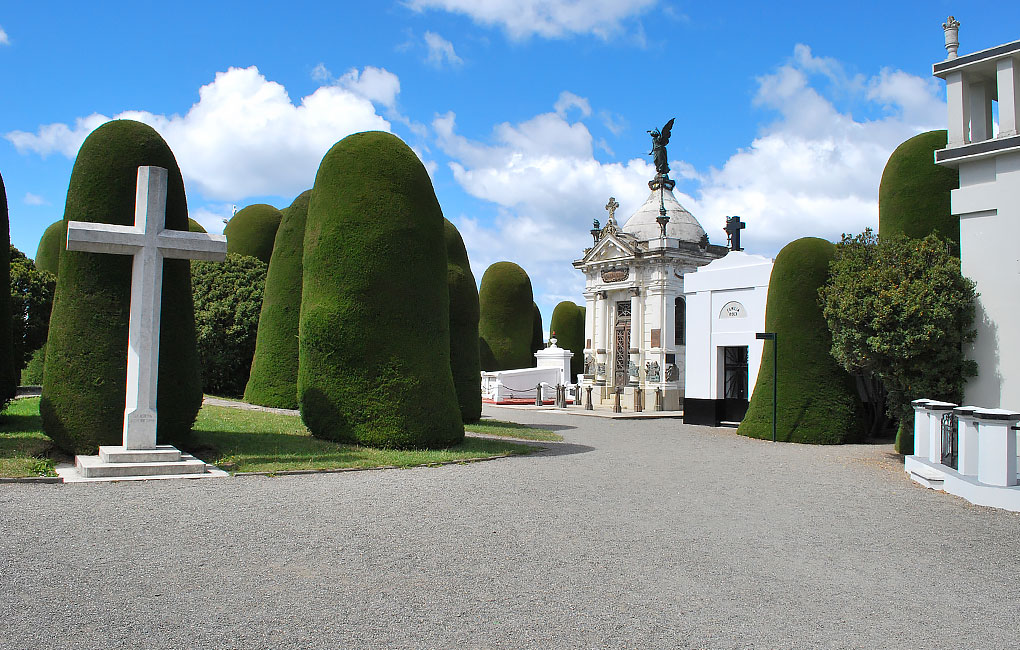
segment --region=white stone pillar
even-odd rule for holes
[[[961,146],[970,142],[968,125],[970,118],[966,84],[962,72],[957,71],[951,73],[946,76],[948,115],[948,147]]]
[[[914,456],[924,457],[928,454],[930,425],[929,424],[929,414],[925,407],[931,401],[927,399],[918,399],[911,403],[915,414],[914,421]]]
[[[957,405],[952,403],[929,400],[928,404],[924,407],[929,411],[929,433],[928,460],[933,463],[938,464],[942,464],[942,457],[944,452],[942,442],[942,416],[954,409]]]
[[[976,476],[978,472],[978,427],[974,413],[977,407],[971,406],[961,406],[953,410],[959,421],[958,436],[958,458],[957,469],[963,475]]]
[[[641,290],[637,287],[630,288],[631,316],[631,328],[629,358],[638,370],[638,376],[630,376],[628,380],[629,384],[637,385],[640,383],[641,361],[641,349],[643,344],[642,325],[642,301]]]
[[[596,299],[595,339],[594,343],[596,368],[595,381],[605,383],[607,368],[607,343],[606,334],[608,326],[609,315],[608,294],[604,291],[597,291]]]
[[[968,93],[971,122],[970,142],[975,143],[987,140],[992,138],[993,132],[992,107],[992,88],[988,82],[977,82],[969,84]]]
[[[1020,123],[1020,67],[1014,58],[1010,57],[996,61],[997,90],[999,109],[999,137],[1009,136],[1018,134],[1018,123]]]
[[[974,416],[978,422],[978,481],[989,485],[1004,486],[1017,485],[1017,448],[1016,432],[1011,429],[1020,421],[1020,413],[1001,409],[975,409]]]

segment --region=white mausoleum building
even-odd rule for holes
[[[1020,50],[1020,40],[961,56],[957,55],[959,23],[951,17],[945,26],[948,59],[933,65],[933,75],[946,81],[948,108],[948,147],[935,153],[936,164],[959,169],[960,186],[951,196],[952,214],[959,215],[962,274],[975,282],[978,295],[976,319],[977,337],[968,356],[978,363],[978,374],[964,389],[967,404],[1020,410],[1020,256],[1017,251],[1020,240]],[[998,113],[998,132],[994,132],[993,116]]]
[[[591,387],[594,404],[609,402],[618,388],[622,390],[622,402],[628,408],[675,410],[682,408],[684,394],[685,328],[684,275],[726,254],[727,247],[710,244],[705,230],[673,195],[674,182],[661,173],[649,185],[652,191],[644,204],[621,226],[616,222],[615,211],[619,206],[612,197],[606,207],[611,214],[605,226],[592,229],[594,244],[572,265],[584,273],[586,309],[584,373],[578,382],[585,393]]]

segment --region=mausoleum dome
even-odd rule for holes
[[[662,202],[670,219],[666,231],[667,237],[674,238],[689,242],[698,243],[706,233],[694,216],[680,204],[670,190],[664,190],[662,194]],[[639,240],[656,239],[660,237],[660,228],[656,220],[660,215],[660,194],[658,189],[652,191],[646,201],[627,221],[622,227],[623,231],[634,236]]]

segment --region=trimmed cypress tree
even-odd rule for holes
[[[533,367],[535,361],[532,350],[535,326],[535,311],[531,282],[525,271],[515,263],[503,261],[492,264],[483,274],[479,292],[480,313],[479,326],[481,368],[486,371],[493,371]]]
[[[379,132],[354,133],[333,146],[321,161],[311,193],[304,242],[304,277],[300,318],[298,396],[303,421],[316,437],[377,447],[400,448],[446,447],[462,442],[464,433],[450,363],[450,325],[443,215],[426,170],[414,152],[395,135]]]
[[[537,359],[533,354],[544,348],[545,343],[544,334],[543,321],[540,309],[538,308],[537,303],[533,302],[533,314],[532,335],[530,349],[531,347],[531,358],[530,365],[533,367],[537,365]]]
[[[550,326],[550,336],[556,336],[558,347],[570,350],[574,355],[571,359],[571,375],[570,380],[574,380],[578,374],[583,373],[584,335],[584,308],[577,305],[571,301],[562,301],[555,307],[551,317]]]
[[[266,264],[270,263],[275,240],[282,218],[282,213],[274,207],[266,204],[253,204],[237,212],[226,225],[223,232],[227,239],[228,252],[256,257]]]
[[[11,399],[15,396],[20,374],[20,357],[16,362],[14,355],[10,292],[10,243],[9,216],[5,188],[2,176],[0,176],[0,230],[4,236],[0,243],[0,303],[0,413],[4,410]]]
[[[132,260],[129,256],[64,250],[60,257],[60,278],[56,288],[45,357],[45,380],[40,407],[44,431],[64,450],[74,453],[94,453],[100,444],[121,444],[125,401],[128,321]],[[133,224],[138,166],[160,166],[169,170],[166,211],[166,227],[179,230],[188,230],[188,214],[183,180],[172,151],[152,127],[130,120],[114,120],[99,127],[85,139],[72,170],[65,208],[65,221],[105,222],[126,225]],[[159,412],[157,440],[171,444],[185,444],[202,401],[191,292],[189,260],[164,260],[157,401]]]
[[[447,260],[447,281],[450,300],[450,362],[462,420],[466,423],[477,422],[481,416],[480,368],[478,338],[479,310],[478,290],[471,270],[465,245],[459,232],[452,223],[444,219]]]
[[[883,171],[879,191],[879,233],[884,236],[902,234],[919,240],[933,232],[953,243],[953,255],[959,256],[959,218],[951,214],[950,191],[959,187],[959,176],[957,170],[939,166],[934,163],[934,151],[947,146],[947,130],[936,130],[919,134],[900,144],[891,155]]]
[[[47,227],[40,240],[34,262],[36,268],[58,275],[59,267],[59,260],[61,253],[66,247],[66,234],[67,222],[62,219]]]
[[[859,399],[852,378],[831,356],[831,336],[819,304],[818,291],[827,281],[829,264],[834,255],[834,244],[818,238],[806,237],[791,242],[780,251],[773,266],[767,299],[766,330],[777,334],[779,360],[777,394],[777,441],[819,444],[839,444],[860,440],[864,430]],[[755,438],[772,439],[773,362],[772,343],[765,346],[755,387],[744,419],[737,430],[739,434]]]
[[[251,366],[251,372],[244,394],[244,400],[249,403],[272,407],[293,409],[297,408],[297,383],[299,356],[298,335],[303,276],[302,263],[304,234],[311,189],[299,195],[290,206],[282,211],[282,221],[278,230],[268,271],[258,328],[254,359]]]
[[[195,220],[191,218],[188,219],[189,227],[189,231],[194,232],[206,233],[207,231],[202,225]]]

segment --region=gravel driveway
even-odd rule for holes
[[[540,454],[460,466],[293,476],[61,485],[5,484],[0,490],[0,648],[329,648],[344,647],[481,648],[560,648],[1015,647],[1020,644],[1020,589],[1017,582],[1020,515],[977,506],[912,484],[889,446],[814,447],[743,439],[730,430],[683,425],[673,420],[624,421],[485,407],[493,417],[554,427],[566,438]]]

